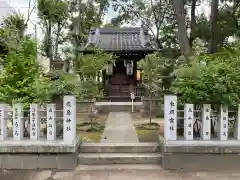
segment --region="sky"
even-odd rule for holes
[[[12,7],[17,11],[25,15],[25,17],[27,17],[28,11],[28,6],[29,0],[0,0],[0,2],[3,1],[5,1]],[[32,12],[28,26],[28,28],[27,33],[31,34],[35,34],[33,33],[37,32],[37,35],[38,39],[43,36],[42,35],[42,34],[40,26],[38,25],[38,21],[37,14],[36,10]],[[109,9],[108,13],[107,13],[105,18],[105,22],[109,20],[112,17],[116,16],[116,13],[111,9]],[[36,0],[31,0],[31,4],[33,8],[34,2]],[[5,7],[1,7],[1,2],[0,5],[0,12],[2,8],[6,8]],[[35,31],[35,26],[37,26],[37,31]]]
[[[0,0],[0,2],[3,1],[5,1],[12,7],[17,11],[25,15],[25,17],[27,17],[28,11],[28,6],[29,0]],[[27,33],[32,34],[33,34],[37,33],[37,37],[38,39],[43,36],[42,35],[41,29],[39,25],[38,26],[38,21],[37,14],[36,10],[32,12],[28,26],[28,28]],[[205,0],[205,1],[202,6],[197,8],[197,13],[201,13],[203,12],[207,15],[211,14],[210,13],[210,9],[208,8],[209,0]],[[116,16],[117,15],[116,12],[114,12],[112,8],[109,8],[108,12],[105,17],[105,22],[109,21],[111,18]],[[36,0],[31,0],[31,5],[33,6],[35,1]],[[1,7],[1,2],[0,5],[0,11],[2,11],[1,9],[6,7]],[[35,32],[35,25],[37,27]]]

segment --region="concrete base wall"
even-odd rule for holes
[[[0,141],[0,168],[3,169],[74,169],[77,165],[77,158],[79,151],[79,146],[81,142],[79,137],[76,137],[75,141],[70,144],[65,144],[62,140],[52,141],[41,140],[35,141],[26,140],[16,141],[11,140],[7,141]]]
[[[188,170],[199,170],[197,171],[206,170],[217,170],[221,169],[228,170],[226,169],[236,170],[240,170],[240,142],[236,140],[222,141],[200,141],[202,140],[196,141],[186,141],[182,140],[172,141],[166,141],[162,136],[159,139],[160,146],[161,144],[162,158],[161,163],[163,168],[167,170],[181,170],[179,169]]]
[[[14,170],[23,169],[74,169],[77,165],[77,154],[53,154],[49,155],[45,154],[1,154],[0,157],[0,168],[3,169],[16,169]]]
[[[240,155],[236,154],[193,154],[187,153],[189,154],[177,153],[164,153],[163,157],[162,158],[162,165],[163,169],[170,170],[181,170],[179,169],[186,170],[198,171],[205,170],[239,170],[240,168]]]

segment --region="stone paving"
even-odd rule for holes
[[[106,126],[103,133],[102,137],[101,142],[106,143],[135,143],[139,142],[137,134],[134,127],[131,114],[127,112],[110,112],[108,118],[106,122]]]
[[[166,171],[160,168],[151,168],[153,167],[144,169],[139,168],[133,169],[135,168],[123,169],[114,169],[114,168],[98,170],[84,170],[76,169],[72,171],[65,171],[57,172],[46,170],[38,172],[30,171],[29,172],[23,171],[7,172],[5,176],[1,176],[2,172],[0,174],[0,179],[7,180],[144,180],[148,179],[155,180],[216,180],[214,179],[223,180],[240,180],[240,170],[222,171],[187,172],[181,171]],[[134,164],[130,166],[135,166]]]

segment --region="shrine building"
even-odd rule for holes
[[[97,47],[108,53],[112,53],[117,56],[117,58],[114,66],[110,64],[102,74],[102,80],[103,84],[107,97],[112,99],[117,98],[126,98],[130,97],[130,93],[134,92],[137,98],[143,96],[144,90],[142,84],[141,71],[137,64],[137,62],[145,57],[148,53],[152,53],[157,50],[150,42],[149,37],[147,30],[143,28],[132,27],[130,28],[101,28],[91,29],[89,35],[87,43],[81,51],[83,54],[90,53],[94,53],[94,48],[87,48],[90,47]]]

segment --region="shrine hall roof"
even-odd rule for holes
[[[87,48],[92,45],[100,48],[106,51],[155,51],[156,49],[150,42],[147,30],[143,28],[131,27],[133,28],[103,28],[91,29],[89,35],[87,43],[82,50],[82,51],[86,51]]]

